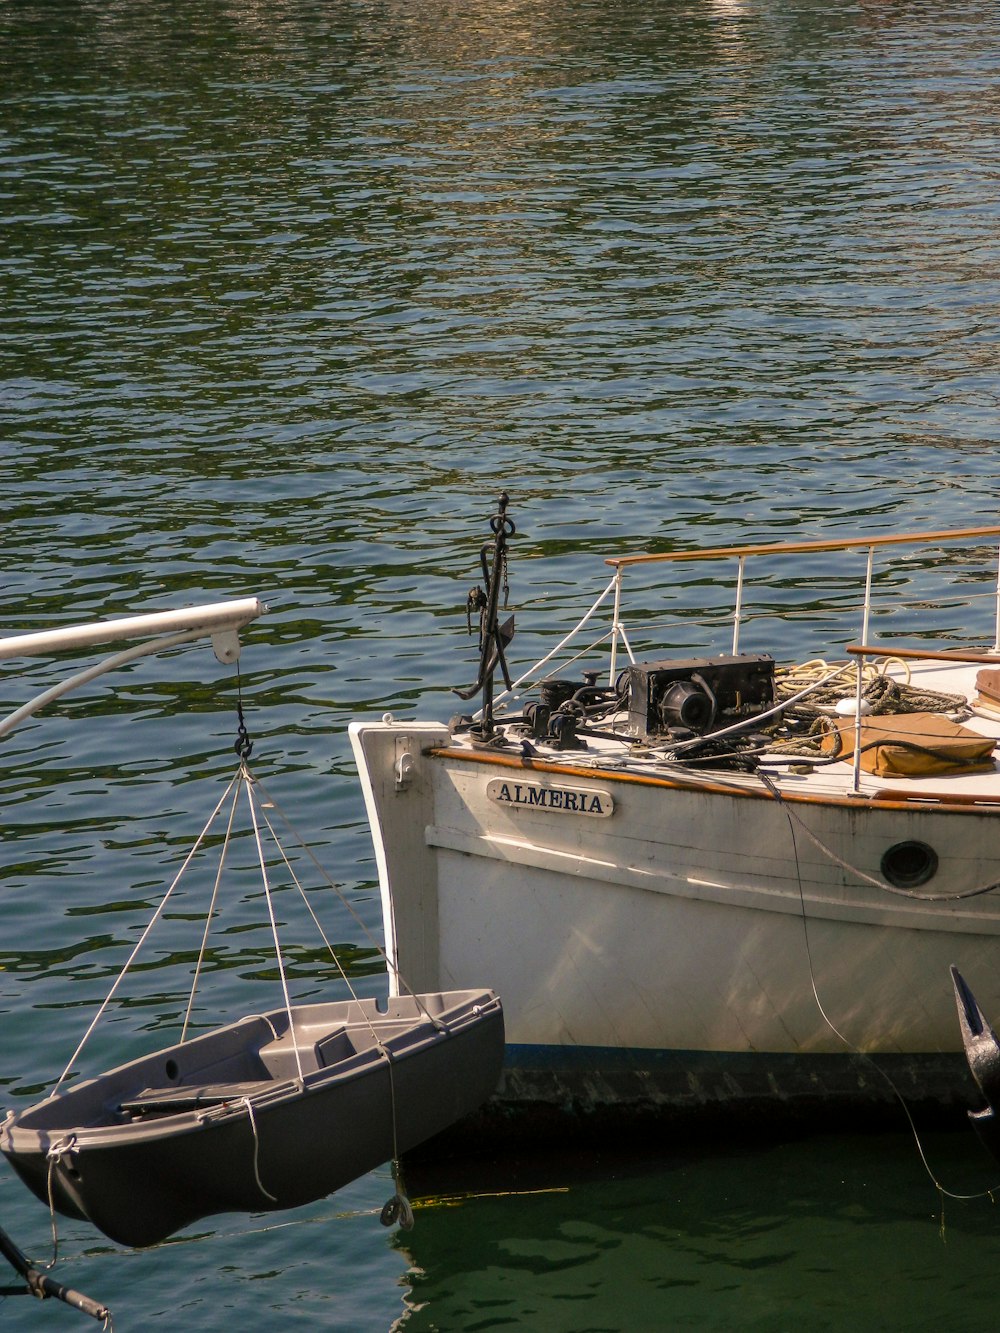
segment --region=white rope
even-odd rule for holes
[[[511,696],[522,683],[532,678],[550,661],[583,629],[615,587],[617,579],[616,575],[576,626],[544,657],[512,683],[511,687],[497,695],[494,702],[498,703],[505,698]]]
[[[50,1225],[53,1250],[51,1259],[44,1267],[44,1271],[50,1270],[57,1264],[59,1240],[53,1188],[55,1167],[61,1162],[63,1156],[72,1153],[76,1139],[75,1135],[71,1134],[58,1140],[49,1147],[46,1155],[47,1163],[47,1194],[50,1216]]]
[[[893,1079],[870,1053],[862,1050],[839,1029],[828,1014],[820,998],[815,972],[810,941],[809,926],[795,830],[795,822],[812,838],[810,831],[792,812],[772,782],[764,776],[764,783],[786,816],[788,824],[797,878],[801,921],[803,930],[804,943],[813,997],[821,1017],[833,1033],[855,1057],[873,1068],[884,1080],[899,1104],[908,1122],[921,1163],[941,1198],[947,1197],[959,1201],[972,1201],[987,1197],[993,1200],[999,1186],[993,1186],[973,1194],[953,1192],[945,1187],[937,1177],[926,1154],[921,1136],[905,1098]],[[822,849],[823,844],[813,837]]]
[[[360,1003],[359,998],[341,962],[320,923],[304,889],[265,811],[261,808],[260,816],[271,837],[288,873],[299,892],[309,914],[353,1000]]]
[[[333,961],[352,998],[359,1006],[360,1014],[367,1026],[377,1048],[390,1063],[389,1071],[392,1096],[392,1107],[394,1150],[396,1156],[396,1122],[395,1095],[391,1062],[391,1054],[381,1038],[373,1021],[366,1012],[338,956],[330,943],[294,870],[266,815],[262,809],[261,817],[271,835],[288,872],[298,890],[313,921],[330,954]],[[438,1031],[447,1031],[446,1025],[428,1011],[421,997],[409,992],[422,1012]]]
[[[249,1097],[245,1096],[241,1099],[247,1110],[253,1134],[254,1144],[254,1152],[253,1163],[255,1179],[258,1187],[263,1194],[274,1203],[278,1202],[277,1196],[270,1193],[263,1184],[259,1172],[259,1138],[253,1106]]]
[[[105,999],[102,1003],[53,1089],[53,1096],[58,1092],[102,1016],[160,916],[180,880],[208,833],[229,793],[240,780],[239,772],[230,782],[160,902]]]
[[[259,812],[261,820],[267,829],[281,858],[334,962],[337,969],[369,1030],[375,1046],[386,1062],[389,1081],[393,1146],[392,1173],[395,1188],[393,1196],[384,1206],[380,1215],[383,1225],[391,1225],[397,1221],[403,1230],[411,1230],[414,1224],[413,1212],[403,1181],[398,1146],[398,1124],[393,1055],[382,1039],[372,1019],[365,1010],[340,960],[328,939],[265,810],[261,808]],[[421,997],[410,990],[410,994],[429,1021],[440,1031],[446,1031],[445,1025],[428,1011]],[[267,799],[288,824],[287,819],[268,794],[262,784],[258,784]],[[313,855],[312,858],[342,900],[343,896]],[[299,838],[304,849],[312,856],[310,848]],[[299,836],[289,823],[293,835]]]
[[[180,1039],[181,1045],[185,1042],[207,946],[207,942],[214,916],[216,902],[232,832],[235,814],[244,773],[241,767],[237,785],[229,815],[224,841],[220,853],[219,863],[205,925]]]
[[[277,962],[289,1027],[289,1036],[294,1054],[300,1085],[304,1085],[304,1076],[294,1027],[294,1023],[283,959],[281,952],[276,921],[259,827],[257,805],[252,788],[253,780],[244,762],[241,766],[241,773],[246,775],[246,790],[262,879],[275,948]]]
[[[334,892],[386,966],[387,970],[395,976],[397,983],[414,1000],[425,1017],[439,1030],[444,1030],[445,1025],[427,1009],[421,998],[409,985],[354,907],[320,862],[311,848],[294,827],[283,810],[262,781],[255,779],[256,785],[327,884]],[[319,931],[342,975],[344,974],[335,952],[330,944],[294,871],[289,863],[280,840],[265,812],[261,809],[261,817],[268,829]],[[351,984],[344,975],[349,988]]]

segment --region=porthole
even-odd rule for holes
[[[881,870],[884,877],[890,884],[902,888],[915,888],[927,883],[935,874],[938,868],[938,856],[932,847],[921,841],[909,840],[892,845],[881,858]]]
[[[165,1074],[168,1080],[172,1082],[176,1081],[179,1076],[179,1068],[175,1060],[168,1058],[165,1064]]]

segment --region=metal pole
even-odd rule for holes
[[[609,687],[613,687],[616,679],[617,657],[618,638],[620,631],[620,604],[622,580],[622,568],[618,565],[615,575],[615,588],[609,681]]]
[[[863,610],[863,621],[861,635],[861,644],[868,644],[868,635],[873,567],[874,547],[869,545],[868,551],[864,605]]]
[[[209,636],[239,629],[266,612],[266,606],[255,597],[227,602],[209,604],[165,612],[113,619],[8,637],[0,639],[0,658],[44,655],[129,639],[182,633]]]
[[[78,1292],[63,1286],[53,1278],[35,1268],[9,1235],[0,1228],[0,1253],[24,1281],[25,1286],[12,1289],[2,1289],[2,1294],[31,1294],[40,1299],[56,1298],[90,1316],[107,1323],[110,1313],[107,1307]]]
[[[862,719],[863,675],[865,658],[858,655],[855,706],[855,729],[853,763],[853,788],[856,795],[860,790],[861,729]]]
[[[745,557],[740,555],[738,565],[738,576],[734,614],[734,621],[732,647],[732,655],[736,655],[738,651],[742,605]]]

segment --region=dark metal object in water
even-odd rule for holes
[[[23,1280],[23,1285],[15,1287],[0,1287],[0,1296],[27,1294],[41,1299],[54,1298],[96,1319],[107,1322],[111,1315],[106,1306],[58,1282],[50,1275],[36,1268],[5,1231],[0,1228],[0,1253]]]
[[[977,1002],[970,988],[955,966],[950,969],[956,997],[963,1044],[971,1073],[988,1104],[982,1111],[969,1111],[969,1117],[983,1144],[996,1159],[1000,1162],[1000,1125],[998,1121],[996,1107],[1000,1100],[1000,1042]]]
[[[493,991],[464,991],[392,998],[382,1011],[372,999],[293,1007],[284,1009],[253,1016],[127,1064],[8,1117],[0,1127],[0,1148],[36,1196],[68,1216],[89,1220],[111,1239],[129,1246],[152,1245],[198,1219],[217,1213],[291,1208],[317,1200],[447,1128],[483,1103],[495,1089],[503,1059],[504,1029],[501,1003]]]

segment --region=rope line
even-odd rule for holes
[[[943,894],[925,894],[890,884],[862,870],[841,857],[811,830],[785,799],[779,788],[762,769],[757,769],[757,776],[783,810],[789,820],[793,820],[812,843],[835,864],[857,878],[885,892],[914,901],[931,903],[936,902],[951,902],[969,899],[993,892],[1000,888],[1000,880],[980,887]]]
[[[499,702],[506,697],[510,697],[524,682],[535,678],[537,672],[561,652],[562,648],[574,639],[613,591],[618,577],[617,572],[604,590],[577,624],[553,649],[513,682],[508,688],[497,695],[495,702]],[[602,642],[610,636],[611,631],[607,631],[596,643]]]
[[[257,816],[257,805],[252,788],[252,779],[246,766],[245,760],[241,760],[240,772],[244,779],[266,902],[274,942],[282,992],[289,1024],[289,1037],[295,1057],[296,1066],[300,1085],[304,1086],[304,1076],[299,1049],[294,1028],[294,1022],[283,958],[281,951],[278,931]]]
[[[52,1244],[52,1256],[49,1262],[43,1266],[43,1271],[48,1271],[55,1267],[58,1260],[59,1237],[54,1198],[54,1175],[56,1167],[61,1163],[63,1156],[72,1153],[75,1135],[70,1134],[51,1145],[46,1154],[47,1166],[47,1175],[46,1190],[49,1209]]]
[[[239,780],[239,773],[230,782],[214,808],[209,818],[146,926],[128,958],[54,1087],[53,1096],[58,1092],[121,983],[135,960],[177,886],[208,833],[229,793]]]
[[[312,863],[325,882],[333,891],[396,980],[398,985],[414,1000],[425,1017],[440,1031],[443,1027],[439,1019],[428,1011],[421,998],[408,984],[395,963],[389,959],[383,947],[372,933],[349,899],[319,861],[314,852],[294,827],[280,805],[260,779],[255,779],[256,786],[281,819],[286,828]],[[266,814],[262,813],[262,818],[268,826],[276,844],[284,857],[284,849]],[[336,961],[336,956],[317,921],[317,926]],[[307,905],[312,915],[312,909],[306,898]]]
[[[238,781],[234,794],[220,856],[212,894],[206,917],[205,925],[180,1038],[181,1045],[185,1042],[206,952],[208,939],[214,917],[216,903],[225,863],[230,844],[241,785]]]
[[[344,967],[328,939],[317,917],[301,883],[265,811],[261,807],[260,818],[268,830],[290,876],[299,892],[314,923],[328,949],[336,967],[369,1030],[376,1048],[386,1061],[389,1081],[393,1146],[392,1169],[395,1192],[380,1214],[383,1225],[392,1225],[396,1220],[405,1231],[413,1227],[413,1211],[404,1187],[398,1147],[398,1122],[393,1055],[381,1038],[374,1023],[357,994]],[[427,1010],[421,998],[414,995],[419,1007],[439,1031],[445,1026]]]
[[[262,1182],[259,1170],[259,1137],[253,1105],[249,1096],[243,1096],[241,1100],[247,1111],[252,1130],[254,1143],[253,1166],[256,1183],[261,1192],[274,1203],[278,1202],[277,1196],[268,1191]]]

